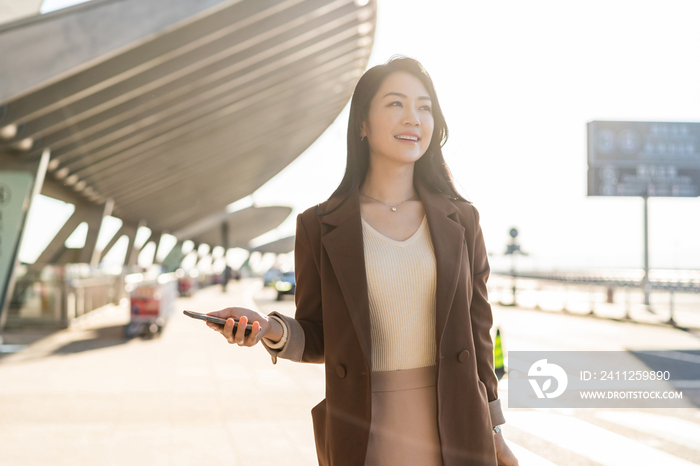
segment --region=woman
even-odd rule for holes
[[[351,103],[346,174],[330,199],[298,215],[295,245],[296,305],[295,319],[275,312],[267,316],[246,308],[234,307],[208,314],[229,319],[224,327],[207,324],[238,346],[253,346],[261,340],[276,364],[277,357],[303,362],[326,363],[326,398],[311,410],[320,465],[515,466],[519,464],[495,426],[504,423],[493,365],[492,316],[486,289],[489,267],[476,209],[456,192],[441,152],[448,133],[431,78],[416,60],[400,57],[368,70],[358,82]],[[245,338],[241,330],[232,335],[233,317],[240,320],[239,329],[252,321],[253,332]]]

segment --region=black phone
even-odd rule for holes
[[[226,322],[226,319],[224,319],[192,311],[186,310],[182,312],[189,317],[202,320],[223,326]],[[252,331],[252,324],[247,324],[244,335],[249,336]],[[234,319],[234,324],[233,333],[235,336],[238,326],[238,321]]]

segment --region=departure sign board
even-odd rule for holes
[[[700,123],[652,122],[629,122],[593,121],[588,124],[588,196],[637,196],[660,197],[700,197]]]

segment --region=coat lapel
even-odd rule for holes
[[[372,371],[372,358],[369,302],[364,255],[363,235],[359,202],[359,194],[356,190],[340,208],[330,214],[321,217],[321,222],[331,227],[324,229],[322,241],[338,281],[368,366]],[[431,192],[418,181],[416,187],[423,202],[437,264],[436,311],[436,341],[438,352],[457,286],[464,247],[464,227],[458,223],[456,216],[457,209],[452,202],[441,194]],[[330,210],[337,204],[332,200],[325,209]]]
[[[369,302],[366,273],[361,219],[359,201],[359,192],[355,191],[336,211],[321,217],[321,222],[334,228],[327,232],[325,227],[322,240],[339,284],[368,366],[372,371]],[[330,210],[338,204],[331,200],[325,209]]]
[[[465,241],[465,228],[458,222],[456,206],[447,198],[441,194],[430,191],[420,183],[416,183],[416,187],[422,199],[427,218],[437,264],[436,303],[436,337],[437,353],[439,358],[442,338],[457,288],[464,251]]]

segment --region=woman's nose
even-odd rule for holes
[[[413,109],[408,107],[404,113],[404,124],[407,124],[415,126],[419,126],[420,124],[420,120],[418,117],[417,112]]]

